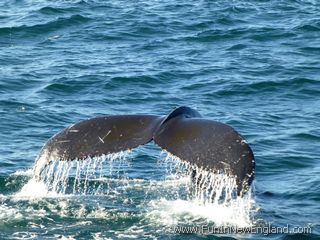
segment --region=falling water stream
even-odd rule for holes
[[[216,174],[190,165],[169,154],[159,159],[157,167],[166,169],[166,174],[162,180],[156,180],[132,179],[126,176],[126,169],[130,169],[131,159],[132,161],[131,150],[84,160],[66,161],[51,161],[42,172],[40,178],[33,175],[30,179],[14,197],[19,198],[44,198],[57,197],[64,198],[85,197],[110,197],[127,198],[126,202],[135,201],[128,196],[128,191],[137,190],[146,196],[140,206],[146,210],[145,217],[152,220],[155,224],[166,226],[174,226],[180,223],[190,223],[200,218],[219,226],[251,226],[253,222],[253,214],[255,210],[254,200],[250,191],[243,197],[237,197],[237,187],[235,179],[224,174]],[[161,196],[156,198],[149,196]]]

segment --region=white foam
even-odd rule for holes
[[[237,189],[236,178],[230,175],[223,173],[215,173],[194,166],[182,161],[174,156],[168,154],[163,163],[169,166],[169,179],[174,179],[179,177],[185,180],[187,175],[189,181],[183,182],[177,181],[171,182],[176,184],[173,188],[178,189],[184,186],[187,193],[184,198],[178,195],[177,199],[169,199],[163,198],[159,200],[153,200],[149,203],[150,211],[147,215],[150,218],[165,225],[174,225],[180,223],[185,224],[186,219],[192,221],[195,219],[200,218],[213,222],[218,226],[232,225],[240,227],[251,226],[253,223],[252,216],[256,210],[254,198],[252,196],[252,188],[242,197],[238,196]]]
[[[171,200],[163,199],[149,201],[149,210],[146,214],[146,217],[152,220],[155,224],[159,224],[167,226],[172,226],[180,224],[192,224],[200,219],[204,221],[214,222],[215,226],[230,226],[228,225],[243,227],[252,226],[252,221],[251,216],[254,202],[249,193],[245,198],[239,198],[227,204],[207,203],[204,204],[197,199],[191,200],[181,200],[183,199]]]
[[[55,234],[54,237],[54,239],[69,240],[75,240],[77,239],[73,237],[75,236],[67,236]]]
[[[0,205],[0,219],[1,221],[5,221],[9,219],[19,219],[23,217],[21,213],[17,212],[19,211],[15,209],[7,206],[4,204],[5,205]]]
[[[12,234],[14,240],[15,239],[35,239],[37,238],[37,234],[29,232],[16,232]]]
[[[22,189],[17,193],[14,195],[15,197],[26,198],[36,198],[47,197],[49,194],[47,187],[44,182],[40,181],[38,181],[34,178],[31,178],[26,185],[24,185]],[[57,194],[53,194],[51,191],[51,196],[55,196]]]
[[[16,176],[26,176],[30,177],[33,176],[33,169],[28,169],[26,170],[19,170],[11,174],[11,175]]]
[[[98,233],[93,233],[91,234],[94,240],[114,240],[111,238],[107,238],[101,235],[103,234],[100,232],[96,232]]]

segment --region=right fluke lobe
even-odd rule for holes
[[[189,114],[178,114],[161,125],[155,134],[154,140],[159,146],[180,159],[198,167],[204,169],[217,173],[222,173],[236,177],[239,195],[242,190],[246,191],[254,178],[254,173],[255,163],[253,154],[251,149],[242,136],[235,130],[231,127],[225,124],[211,120],[201,118],[200,114],[191,109],[187,108]],[[197,117],[189,117],[192,115]],[[194,114],[189,113],[194,111]]]

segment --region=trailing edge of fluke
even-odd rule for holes
[[[53,160],[80,160],[112,153],[128,150],[147,143],[153,141],[164,150],[184,161],[201,169],[205,169],[209,171],[223,173],[236,177],[239,196],[247,191],[253,180],[254,176],[255,162],[252,150],[243,137],[233,128],[225,124],[216,121],[205,119],[196,111],[188,107],[179,107],[174,110],[167,116],[143,115],[124,115],[106,116],[93,118],[79,122],[61,131],[48,140],[38,155],[34,169],[35,175],[39,177],[44,168]]]

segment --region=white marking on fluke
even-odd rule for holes
[[[74,132],[75,133],[79,132],[79,130],[75,129],[70,129],[69,132]]]
[[[103,143],[104,143],[104,140],[99,136],[98,135],[99,140]]]

